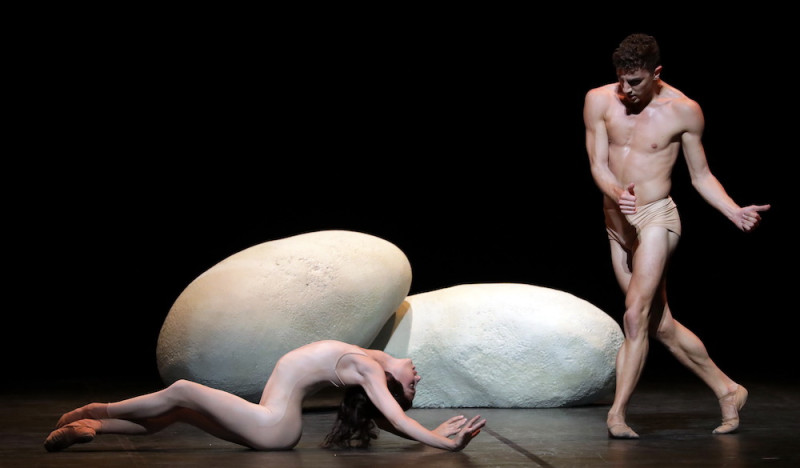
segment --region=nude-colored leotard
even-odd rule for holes
[[[344,356],[351,354],[366,356],[366,353],[356,352],[346,352],[338,358],[334,367],[334,373],[341,384],[339,385],[331,379],[330,381],[335,387],[339,388],[345,386],[345,384],[339,375],[337,370],[339,363]]]

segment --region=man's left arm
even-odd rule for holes
[[[704,127],[704,120],[701,108],[695,101],[686,99],[675,107],[686,127],[681,139],[682,147],[693,186],[698,192],[709,204],[720,212],[741,230],[747,232],[757,227],[761,220],[760,211],[767,211],[771,205],[751,205],[743,208],[738,205],[728,194],[723,186],[710,170],[702,141],[702,135]]]

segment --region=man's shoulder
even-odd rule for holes
[[[616,94],[616,90],[618,85],[617,83],[608,83],[610,84],[601,85],[590,89],[587,94]]]
[[[613,83],[591,88],[586,94],[586,99],[614,99],[617,95],[617,84]]]
[[[670,109],[680,115],[688,117],[694,117],[698,115],[702,115],[702,110],[698,102],[692,99],[682,92],[674,88],[670,87],[667,91],[660,93],[659,100]]]
[[[669,85],[664,85],[659,93],[659,98],[677,105],[688,106],[692,107],[698,104],[692,99],[680,90],[674,87]]]
[[[600,106],[605,107],[617,97],[616,88],[616,84],[609,84],[590,89],[585,96],[585,104],[588,106]]]

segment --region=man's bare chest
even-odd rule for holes
[[[635,115],[627,115],[620,113],[611,116],[606,123],[609,141],[611,146],[623,147],[642,152],[659,152],[679,140],[679,132],[671,121],[665,115],[649,112],[643,112]]]

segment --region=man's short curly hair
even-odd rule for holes
[[[614,52],[612,56],[612,61],[615,67],[618,72],[628,73],[643,69],[654,72],[656,67],[660,64],[660,50],[657,42],[654,37],[646,34],[636,33],[628,36],[623,40]]]

